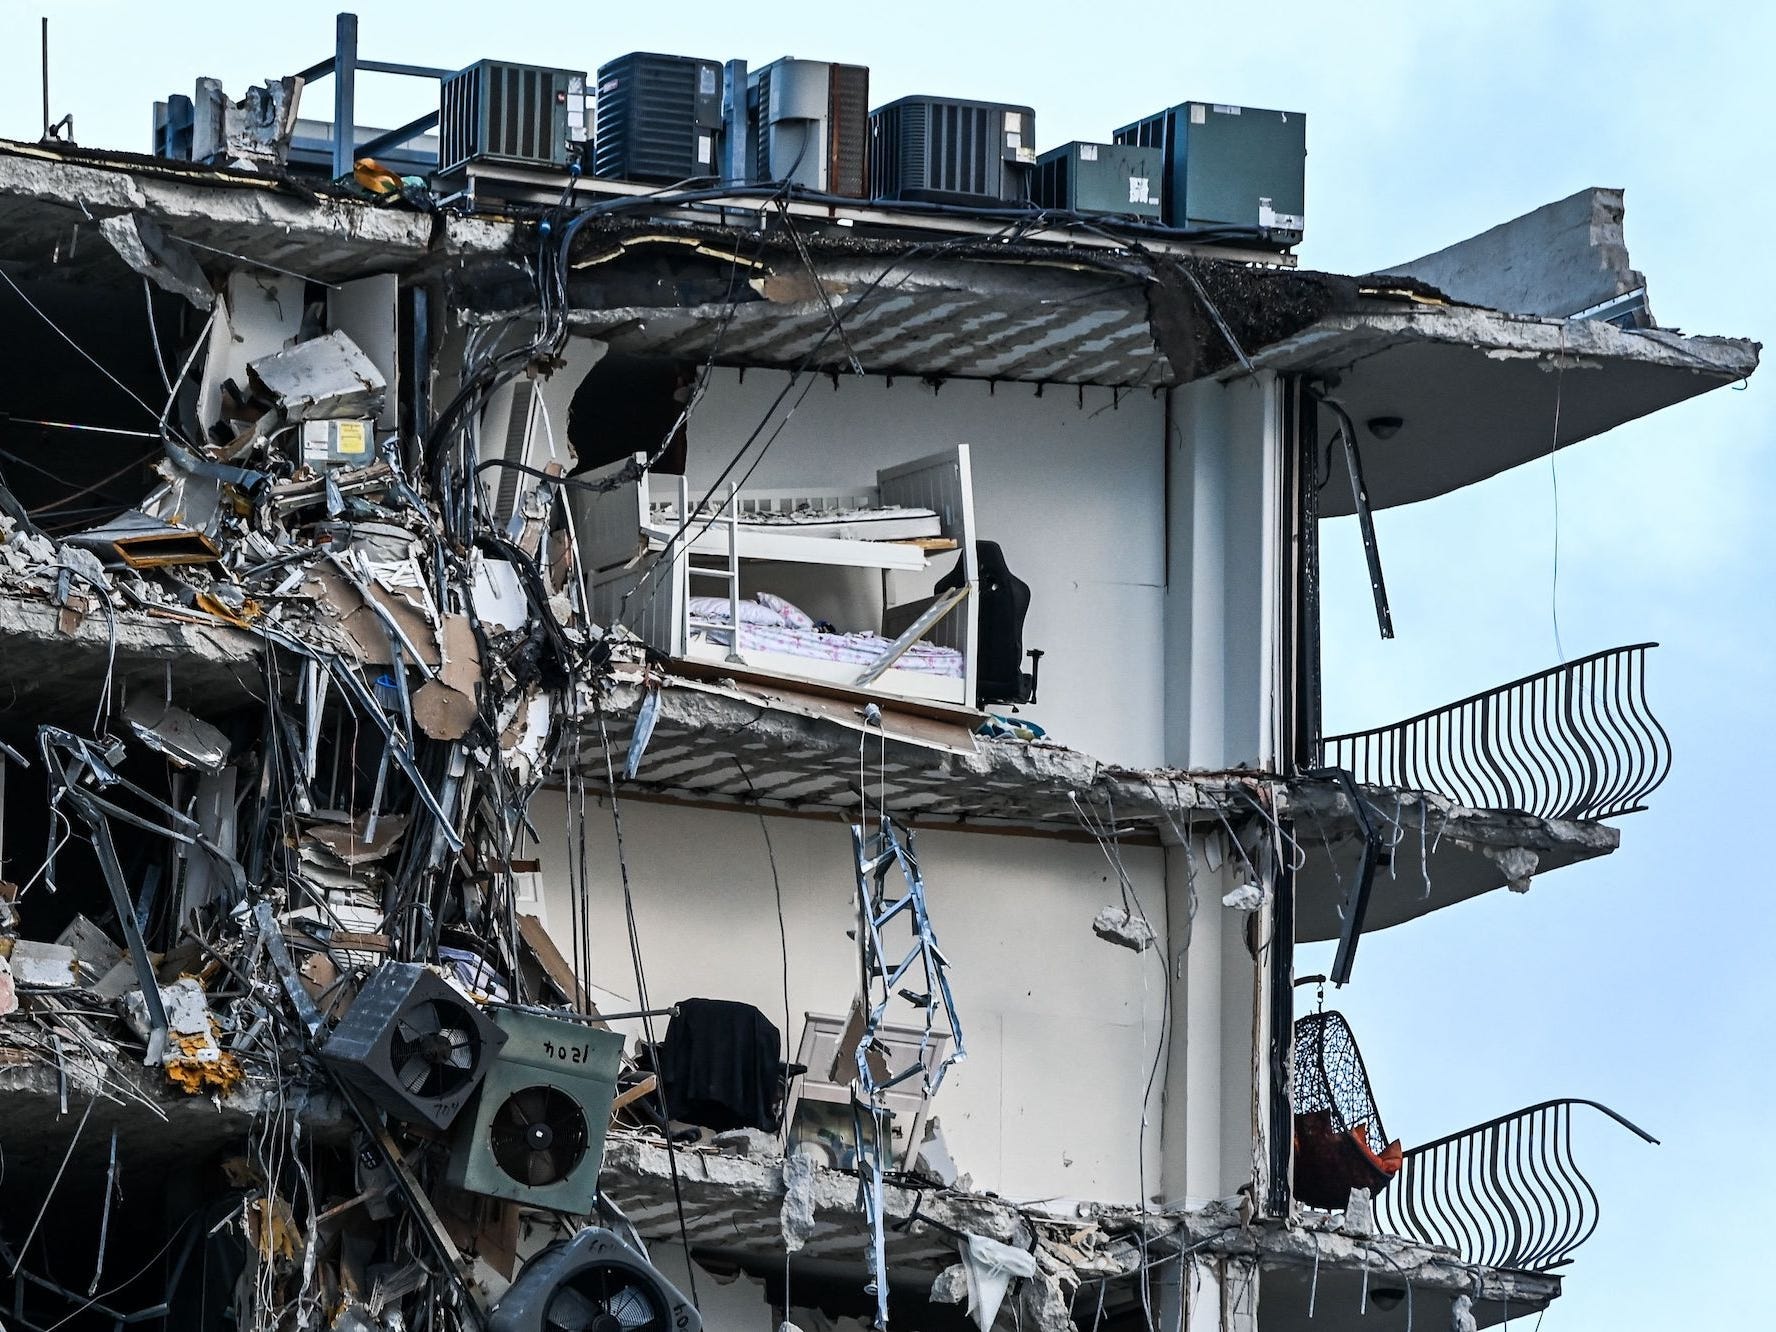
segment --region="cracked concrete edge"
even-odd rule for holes
[[[1567,368],[1581,369],[1610,360],[1705,373],[1725,383],[1746,378],[1758,367],[1761,344],[1751,339],[1684,334],[1673,330],[1623,329],[1602,321],[1553,319],[1508,314],[1479,307],[1449,306],[1401,312],[1364,312],[1327,315],[1307,331],[1257,352],[1251,360],[1261,369],[1287,369],[1306,364],[1332,348],[1358,352],[1400,342],[1418,341],[1469,346],[1505,358],[1517,356],[1559,362]]]
[[[268,228],[283,241],[293,236],[335,241],[372,266],[385,270],[435,255],[431,215],[330,196],[305,199],[277,187],[277,181],[156,174],[145,168],[113,167],[13,151],[0,154],[0,197],[39,201],[63,214],[71,207],[96,218],[124,213],[147,215],[164,224],[177,237],[180,222],[197,223],[207,230],[229,226]],[[516,225],[491,219],[451,217],[444,228],[442,252],[449,257],[504,253],[517,233]]]

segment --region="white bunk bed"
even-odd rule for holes
[[[835,494],[728,490],[697,510],[685,478],[640,474],[641,456],[578,477],[608,489],[574,489],[573,515],[594,617],[604,624],[625,624],[657,651],[674,659],[726,664],[768,674],[945,703],[972,705],[977,661],[975,598],[977,579],[970,463],[966,444],[939,454],[877,472],[876,485]],[[773,572],[791,565],[804,585],[831,570],[835,585],[862,570],[880,574],[880,608],[857,599],[845,624],[838,613],[823,627],[769,588]],[[938,595],[929,584],[961,562],[959,586]],[[895,589],[909,586],[920,594],[894,605]]]

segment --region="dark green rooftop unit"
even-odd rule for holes
[[[469,162],[490,161],[549,167],[567,167],[570,152],[577,153],[587,131],[586,73],[493,61],[480,61],[442,80],[439,134],[441,171],[449,172]]]
[[[1201,102],[1185,102],[1115,131],[1116,143],[1160,149],[1164,155],[1163,208],[1166,225],[1180,230],[1244,230],[1254,242],[1285,249],[1301,242],[1304,224],[1305,115],[1297,113]]]
[[[1030,107],[927,96],[907,96],[874,110],[870,114],[869,180],[873,199],[995,207],[1028,202],[1034,161],[1034,112]]]
[[[600,178],[669,184],[721,175],[717,139],[722,128],[723,68],[719,61],[636,51],[608,62],[598,69],[593,173]]]
[[[1157,223],[1162,220],[1163,152],[1157,148],[1076,141],[1051,150],[1038,158],[1032,200],[1041,207],[1085,214],[1126,217]]]

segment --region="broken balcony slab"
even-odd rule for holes
[[[170,676],[174,701],[209,713],[263,696],[263,642],[252,634],[221,623],[201,623],[205,617],[166,618],[118,605],[114,618],[96,601],[79,615],[40,599],[0,595],[0,651],[8,665],[8,707],[16,716],[38,719],[67,716],[89,718],[109,676],[113,691],[164,696]]]
[[[1758,364],[1760,345],[1744,339],[1692,336],[1662,330],[1621,328],[1596,320],[1555,320],[1521,317],[1473,307],[1419,303],[1409,313],[1390,309],[1328,314],[1309,329],[1252,355],[1256,368],[1317,375],[1357,425],[1370,504],[1379,510],[1444,494],[1565,447],[1750,375]],[[1321,495],[1321,517],[1353,513],[1349,487],[1334,481]],[[1338,423],[1328,412],[1321,420],[1321,438],[1330,438]],[[1380,435],[1367,422],[1394,418]]]
[[[76,1125],[91,1107],[82,1140],[101,1143],[116,1130],[120,1158],[145,1178],[158,1171],[187,1169],[207,1156],[237,1152],[255,1126],[269,1113],[299,1116],[304,1132],[324,1141],[345,1141],[351,1129],[345,1104],[321,1088],[254,1077],[223,1096],[187,1095],[172,1088],[164,1069],[145,1067],[127,1054],[100,1064],[81,1053],[76,1042],[65,1037],[59,1065],[47,1029],[28,1044],[14,1033],[0,1034],[0,1116],[10,1168],[18,1169],[28,1162],[47,1162],[51,1171],[64,1154]],[[88,1187],[86,1176],[102,1176],[107,1161],[104,1152],[71,1153],[66,1175],[79,1186]],[[36,1026],[34,1019],[13,1015],[8,1024]]]
[[[36,276],[117,276],[131,273],[96,225],[108,217],[135,215],[154,221],[164,244],[189,249],[200,265],[236,259],[329,282],[467,256],[503,253],[515,230],[508,224],[461,217],[435,233],[433,217],[417,211],[375,206],[326,189],[315,191],[282,178],[134,155],[0,140],[0,255],[35,265]]]
[[[858,1176],[822,1166],[811,1171],[806,1209],[791,1207],[786,1221],[783,1159],[732,1155],[708,1148],[676,1148],[672,1162],[661,1139],[614,1131],[607,1140],[599,1184],[647,1240],[680,1241],[674,1187],[685,1211],[685,1233],[692,1248],[769,1257],[782,1264],[788,1227],[801,1236],[798,1257],[862,1262],[871,1232],[858,1207]],[[942,1227],[1012,1243],[1029,1243],[1031,1232],[1019,1209],[1002,1199],[947,1190],[889,1184],[885,1205],[889,1267],[936,1272],[956,1261],[955,1240]],[[932,1225],[894,1226],[913,1215],[915,1207]]]
[[[1438,796],[1378,787],[1361,787],[1360,793],[1384,849],[1364,914],[1364,933],[1385,929],[1504,886],[1524,891],[1536,875],[1611,853],[1619,846],[1619,830],[1601,822],[1548,819],[1515,811],[1470,809]],[[1359,870],[1364,843],[1348,796],[1332,783],[1298,780],[1290,785],[1285,808],[1292,819],[1301,864],[1296,873],[1296,939],[1302,943],[1338,939],[1342,923],[1339,910]]]
[[[602,700],[602,718],[588,705],[578,723],[578,744],[562,756],[585,771],[603,773],[607,739],[613,770],[623,773],[644,708],[652,723],[625,789],[633,793],[707,804],[846,814],[858,809],[858,745],[868,746],[871,802],[881,790],[889,808],[916,826],[1027,828],[1064,836],[1082,836],[1079,800],[1089,812],[1146,830],[1154,840],[1176,841],[1186,825],[1248,815],[1269,797],[1271,782],[1259,773],[1150,772],[1116,767],[1054,743],[990,739],[973,734],[983,715],[963,709],[891,701],[849,691],[800,689],[791,685],[654,675],[619,668]]]

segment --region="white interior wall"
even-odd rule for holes
[[[1001,544],[1010,568],[1032,588],[1024,646],[1045,649],[1038,704],[1026,712],[1061,742],[1104,759],[1132,766],[1156,766],[1164,756],[1163,641],[1164,513],[1161,403],[1147,392],[1123,392],[1050,386],[1039,399],[1031,385],[950,381],[936,391],[915,379],[841,376],[836,384],[818,378],[748,481],[756,489],[873,485],[877,470],[966,442],[971,450],[978,535]],[[786,372],[721,370],[691,421],[689,470],[694,494],[699,496],[758,424],[788,378]],[[802,384],[784,402],[794,404]]]
[[[917,840],[934,928],[947,956],[969,1058],[951,1069],[932,1106],[957,1165],[980,1187],[1020,1200],[1057,1197],[1131,1202],[1158,1187],[1161,1138],[1156,1079],[1142,1162],[1142,1098],[1161,1036],[1164,950],[1137,954],[1097,939],[1090,924],[1100,906],[1120,899],[1098,846],[1046,838],[932,831]],[[783,967],[771,867],[761,820],[752,815],[626,800],[622,807],[626,851],[650,996],[657,1006],[694,995],[746,1001],[784,1027]],[[785,1041],[793,1058],[806,1012],[845,1014],[857,986],[850,834],[841,821],[769,818],[788,935],[789,1024]],[[608,809],[588,805],[590,981],[628,1001],[636,998]],[[566,955],[574,952],[563,794],[545,791],[532,806],[541,833],[546,922]],[[1122,858],[1156,930],[1165,938],[1164,859],[1158,848],[1130,847]]]
[[[1281,446],[1276,376],[1268,373],[1224,383],[1203,380],[1172,392],[1169,577],[1165,608],[1166,712],[1165,761],[1173,765],[1213,771],[1242,765],[1267,766],[1272,754],[1270,708],[1272,634],[1266,626],[1275,610],[1275,472]]]

